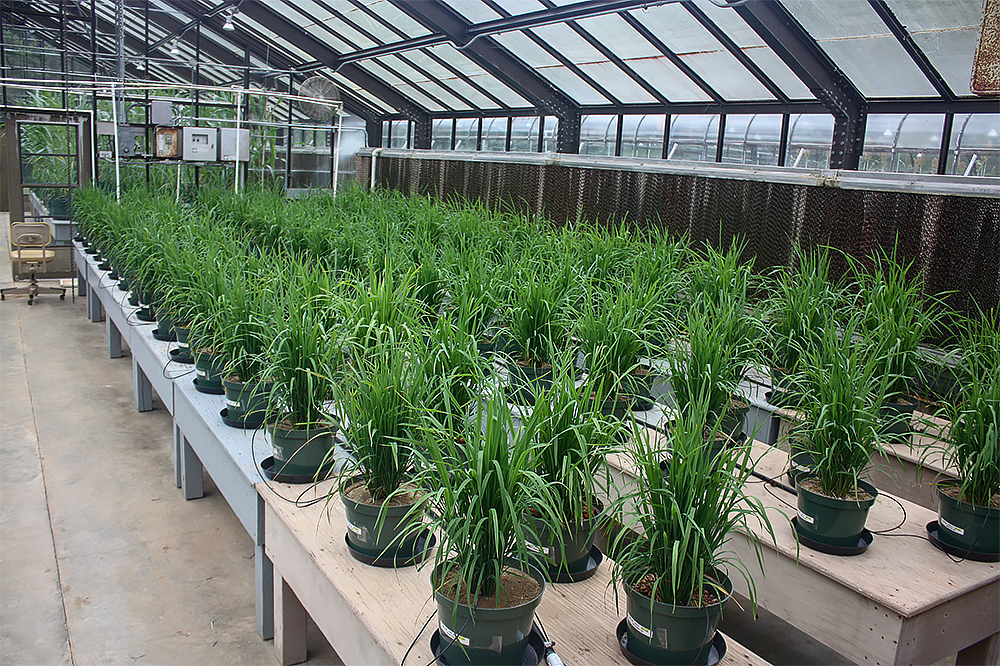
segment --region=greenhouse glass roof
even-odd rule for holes
[[[870,113],[996,113],[997,99],[974,96],[970,89],[970,77],[984,3],[978,0],[452,0],[125,0],[124,21],[129,78],[226,85],[241,80],[246,65],[262,85],[295,86],[317,74],[335,81],[348,110],[372,123],[399,118],[416,123],[417,144],[429,145],[432,119],[542,115],[558,118],[559,150],[574,151],[564,134],[578,147],[582,116],[606,114],[832,114],[845,151],[865,142],[864,118]],[[6,1],[5,22],[43,31],[70,30],[93,17],[99,74],[113,74],[115,0]],[[91,46],[82,34],[68,44],[84,53]],[[724,132],[746,132],[748,118]]]

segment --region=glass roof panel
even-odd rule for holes
[[[661,56],[657,58],[633,60],[629,61],[629,65],[641,76],[647,81],[656,86],[660,93],[669,100],[674,102],[695,101],[711,101],[710,97],[687,76],[665,57]]]
[[[388,0],[363,0],[363,4],[370,8],[375,14],[381,17],[397,29],[402,31],[410,37],[414,37],[429,34],[428,30],[397,8]],[[350,16],[349,18],[374,34],[378,35],[380,30],[385,31],[385,28],[372,18],[363,18],[363,12],[361,17]],[[387,37],[386,41],[397,41]]]
[[[607,58],[565,23],[536,27],[532,31],[540,38],[558,49],[561,54],[575,64],[601,62],[606,62]]]
[[[345,51],[374,47],[381,43],[373,40],[360,31],[354,26],[338,19],[334,17],[322,22],[329,30],[325,33],[329,35],[331,31],[340,37],[335,39],[338,43],[342,41],[350,42],[351,46],[346,46],[343,50],[338,47],[333,47],[338,50]]]
[[[610,14],[577,21],[577,23],[623,60],[634,58],[656,57],[662,54],[621,17],[615,14]]]
[[[488,21],[500,18],[500,15],[480,0],[444,0],[444,3],[471,22],[476,23]]]
[[[331,69],[326,69],[325,73],[334,79],[340,87],[351,92],[357,97],[383,112],[394,110],[392,106],[348,79],[339,73],[334,73]]]
[[[725,50],[683,54],[679,56],[718,93],[723,97],[730,100],[774,100],[773,96],[732,54]]]
[[[494,39],[528,66],[536,68],[560,65],[559,61],[535,43],[522,32],[510,32],[499,35],[495,35]]]
[[[521,32],[516,31],[495,36],[496,40],[514,55],[544,76],[557,87],[561,89],[574,100],[582,104],[605,104],[611,102],[571,71]]]
[[[835,3],[824,3],[811,0],[782,0],[789,11],[817,41],[820,45],[866,97],[923,96],[937,96],[936,91],[872,8],[863,0],[840,0]]]
[[[760,37],[733,9],[720,7],[708,0],[694,0],[694,4],[735,43],[742,48],[767,45]],[[637,17],[641,15],[636,13]]]
[[[337,38],[328,31],[319,25],[315,24],[302,25],[302,29],[319,40],[338,53],[344,53],[356,50],[346,43]]]
[[[430,49],[433,53],[466,74],[484,88],[511,107],[518,107],[531,106],[528,102],[515,92],[470,60],[450,44],[441,44]]]
[[[610,91],[621,101],[625,103],[656,103],[656,99],[633,79],[622,71],[618,66],[610,62],[603,62],[579,65],[580,69],[598,83]]]
[[[679,4],[669,4],[641,10],[634,10],[630,13],[668,47],[677,54],[701,52],[723,48],[720,43]]]
[[[927,56],[931,63],[942,76],[956,95],[971,95],[970,83],[973,57],[978,41],[978,27],[942,31],[922,32],[911,35],[916,44]]]
[[[387,56],[376,60],[384,65],[389,67],[411,81],[429,94],[435,97],[452,108],[464,110],[471,108],[468,104],[457,97],[449,90],[438,82],[429,80],[426,76],[410,66],[397,56]]]
[[[535,0],[495,0],[497,4],[512,15],[519,15],[542,10],[546,8],[542,3]]]
[[[438,82],[454,91],[475,104],[478,108],[487,109],[499,108],[499,105],[474,87],[454,74],[436,61],[418,50],[406,52],[406,57],[427,71],[436,78]]]
[[[803,99],[810,100],[815,99],[809,89],[793,71],[782,61],[778,55],[767,46],[742,49],[764,73],[774,83],[791,99]]]
[[[429,111],[443,111],[447,110],[441,104],[426,96],[423,92],[416,89],[412,86],[408,84],[401,84],[396,87],[401,94],[411,99],[416,103]]]

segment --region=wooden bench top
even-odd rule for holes
[[[351,558],[345,543],[346,522],[340,496],[309,506],[298,506],[286,500],[298,498],[304,487],[259,483],[257,488],[267,507],[265,522],[267,552],[279,573],[286,579],[301,577],[302,571],[291,575],[284,568],[296,565],[283,562],[283,541],[277,530],[288,530],[308,557],[316,575],[329,581],[350,611],[365,627],[376,645],[369,646],[389,657],[388,662],[399,663],[415,636],[420,634],[405,663],[416,666],[432,662],[429,640],[438,623],[433,618],[421,633],[421,626],[436,610],[429,579],[430,568],[382,569],[365,565]],[[625,598],[621,595],[616,608],[615,589],[609,587],[611,560],[606,558],[595,575],[586,581],[568,585],[548,584],[537,612],[550,639],[555,641],[557,652],[566,664],[626,664],[615,637],[616,627],[625,614]],[[727,636],[727,654],[722,664],[759,665],[766,662]],[[338,635],[323,616],[324,610],[310,607],[302,592],[296,591],[306,609],[337,650],[339,640],[356,640]],[[304,500],[324,495],[333,483],[328,481],[305,493]],[[344,645],[341,656],[348,664],[360,648]]]

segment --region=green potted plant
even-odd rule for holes
[[[889,381],[883,373],[884,361],[878,357],[878,347],[862,329],[857,318],[851,318],[839,332],[832,327],[825,329],[819,348],[808,351],[803,357],[802,398],[800,408],[805,414],[804,422],[798,427],[801,445],[813,458],[811,471],[796,476],[797,506],[796,530],[808,543],[835,548],[857,548],[863,533],[868,511],[879,494],[875,487],[861,478],[873,455],[881,447],[881,407]]]
[[[961,556],[979,555],[978,559],[996,559],[1000,554],[1000,319],[995,311],[965,324],[962,331],[964,360],[961,365],[962,387],[958,399],[946,403],[945,413],[951,422],[946,437],[924,455],[941,453],[944,463],[958,472],[958,481],[938,484],[939,517],[937,523],[937,538]]]
[[[414,472],[410,444],[414,438],[411,432],[417,425],[418,411],[423,387],[418,366],[412,362],[415,351],[411,344],[394,342],[390,339],[379,342],[369,353],[355,361],[336,388],[337,402],[349,425],[344,434],[352,459],[341,468],[339,482],[336,486],[346,512],[348,531],[346,537],[351,554],[361,561],[382,566],[408,566],[424,556],[424,548],[418,548],[418,542],[426,546],[426,533],[408,529],[410,521],[420,521],[414,506],[420,503],[420,489],[408,481]]]
[[[591,408],[593,388],[587,381],[579,388],[567,363],[560,370],[549,389],[539,391],[525,427],[534,434],[537,445],[533,451],[536,471],[550,486],[556,511],[561,520],[555,531],[542,524],[534,524],[528,535],[528,545],[540,566],[552,579],[562,582],[573,582],[593,573],[599,560],[593,557],[595,535],[605,520],[605,507],[598,494],[608,486],[607,478],[602,486],[597,471],[603,466],[604,456],[615,449],[622,424],[608,418]]]
[[[478,427],[469,427],[463,437],[456,438],[451,428],[439,422],[433,413],[425,411],[425,424],[418,433],[421,463],[414,484],[423,489],[428,518],[425,526],[413,526],[411,530],[431,529],[441,539],[433,559],[432,579],[443,652],[440,658],[450,664],[520,664],[532,629],[534,613],[545,586],[544,574],[528,564],[530,553],[528,546],[530,526],[523,517],[533,514],[539,522],[550,526],[560,524],[549,483],[536,471],[534,434],[527,428],[513,429],[507,400],[502,390],[492,390],[479,402]]]
[[[626,446],[626,454],[637,470],[636,480],[613,504],[613,514],[624,528],[612,539],[611,549],[617,563],[612,580],[625,591],[627,606],[625,625],[627,651],[645,662],[657,664],[702,664],[707,663],[723,608],[733,591],[727,568],[734,567],[746,580],[752,596],[753,586],[750,569],[725,548],[732,532],[739,528],[749,534],[748,523],[758,521],[774,540],[773,528],[761,502],[745,495],[744,487],[754,467],[750,442],[741,442],[707,456],[711,438],[703,435],[711,414],[707,391],[677,416],[667,430],[668,460],[665,465],[663,443],[637,433]],[[753,542],[760,563],[760,543]]]

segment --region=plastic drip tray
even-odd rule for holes
[[[630,652],[627,646],[628,636],[626,628],[627,619],[623,619],[617,626],[616,631],[616,635],[622,653],[630,663],[643,666],[651,663],[644,660]],[[712,641],[712,646],[706,662],[704,666],[714,666],[720,662],[724,657],[727,649],[726,642],[721,632],[717,631]]]
[[[545,654],[544,641],[536,626],[533,624],[531,633],[529,634],[527,647],[524,655],[520,663],[521,666],[538,666],[545,658]],[[432,635],[430,641],[431,648],[436,661],[441,664],[448,666],[448,662],[442,658],[444,649],[451,645],[449,643],[442,647],[441,642],[440,630],[435,630]]]
[[[996,562],[1000,561],[1000,553],[992,553],[983,551],[967,550],[946,543],[941,540],[939,536],[939,528],[938,521],[931,521],[926,526],[928,537],[932,544],[944,552],[950,555],[964,559],[981,562]]]
[[[812,539],[801,534],[798,527],[797,518],[792,518],[792,523],[799,543],[813,550],[833,555],[842,556],[852,556],[861,554],[865,552],[874,540],[873,534],[869,530],[864,529],[859,537],[858,546],[834,546],[819,542]]]
[[[367,565],[384,568],[400,568],[412,566],[424,560],[436,543],[436,537],[426,529],[416,540],[413,553],[403,557],[377,557],[366,554],[354,548],[345,533],[345,542],[350,553],[353,558]]]

